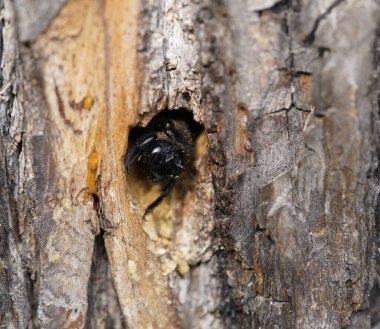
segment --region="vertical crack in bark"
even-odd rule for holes
[[[102,23],[104,31],[104,39],[103,50],[105,58],[104,63],[105,94],[105,115],[104,119],[105,127],[105,137],[107,140],[106,145],[110,145],[109,149],[114,149],[113,144],[111,147],[110,143],[112,143],[111,134],[112,127],[110,127],[111,117],[111,88],[111,66],[112,64],[110,52],[110,33],[106,15],[106,0],[98,0],[100,3],[101,13],[100,11],[100,16],[102,19]],[[103,208],[104,206],[101,198],[94,198],[94,202],[96,209],[96,211],[101,228],[107,232],[111,232],[114,228],[107,219],[105,215],[105,211]],[[101,179],[102,177],[101,172],[101,168],[99,168],[100,172],[97,183],[98,187],[102,186]],[[102,189],[98,188],[99,192]]]
[[[229,176],[227,166],[231,159],[227,159],[226,154],[232,137],[228,133],[232,131],[234,104],[233,98],[234,88],[234,65],[224,50],[233,48],[230,38],[230,26],[228,14],[228,5],[222,1],[210,1],[206,7],[200,12],[198,20],[205,25],[204,36],[201,42],[204,75],[203,80],[203,102],[208,109],[205,120],[205,127],[209,142],[209,156],[212,167],[212,180],[215,192],[215,217],[217,228],[214,243],[216,245],[222,244],[221,250],[216,252],[218,267],[217,276],[220,287],[220,298],[218,310],[222,320],[222,326],[226,328],[244,328],[248,326],[249,320],[242,312],[242,305],[241,300],[236,294],[237,287],[234,282],[229,282],[229,278],[240,275],[241,265],[234,255],[231,228],[240,224],[230,222],[234,216],[233,199],[239,197],[234,195],[234,188],[237,183],[238,177]]]
[[[86,315],[86,322],[84,327],[87,329],[98,328],[103,325],[107,328],[118,329],[127,328],[126,324],[123,319],[119,302],[113,284],[103,238],[105,232],[101,232],[95,239],[90,277],[88,283],[88,294],[87,292],[88,307]]]

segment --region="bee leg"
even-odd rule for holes
[[[127,174],[129,169],[129,168],[136,159],[141,153],[142,150],[140,149],[136,146],[134,146],[128,154],[126,159],[125,162],[125,168]]]
[[[141,137],[132,148],[128,154],[126,159],[125,162],[126,173],[128,173],[129,168],[132,164],[135,161],[145,148],[155,140],[154,135],[149,134]]]
[[[143,218],[148,214],[156,207],[161,203],[163,199],[167,196],[174,186],[175,182],[175,180],[173,177],[169,182],[164,188],[161,193],[161,194],[154,202],[149,205],[144,214]]]
[[[176,164],[176,166],[180,168],[186,172],[193,180],[199,184],[199,182],[191,171],[179,164]]]

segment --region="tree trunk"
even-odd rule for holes
[[[380,187],[378,165],[380,153],[379,89],[380,39],[380,2],[373,0],[230,0],[127,1],[119,0],[1,0],[0,189],[0,328],[144,328],[380,328],[379,228],[380,222]],[[199,183],[181,174],[172,193],[150,214],[143,219],[145,209],[160,193],[160,184],[152,185],[136,168],[125,174],[125,156],[133,141],[128,134],[134,126],[144,126],[162,110],[190,111],[203,130],[197,137],[191,167]]]

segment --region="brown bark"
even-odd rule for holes
[[[1,4],[2,26],[0,130],[0,326],[8,328],[376,328],[380,323],[379,277],[377,241],[379,230],[379,177],[380,131],[378,97],[379,27],[380,9],[377,0],[220,1],[86,0],[52,1],[4,0]],[[134,169],[127,177],[123,166],[131,127],[145,124],[163,110],[190,110],[204,129],[196,141],[192,168],[200,184],[182,176],[169,196],[146,220],[141,217],[148,204],[160,194],[160,186],[150,184]]]

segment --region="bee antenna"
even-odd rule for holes
[[[194,180],[199,184],[199,182],[196,178],[193,173],[186,168],[179,164],[176,164],[176,166],[182,169]]]

